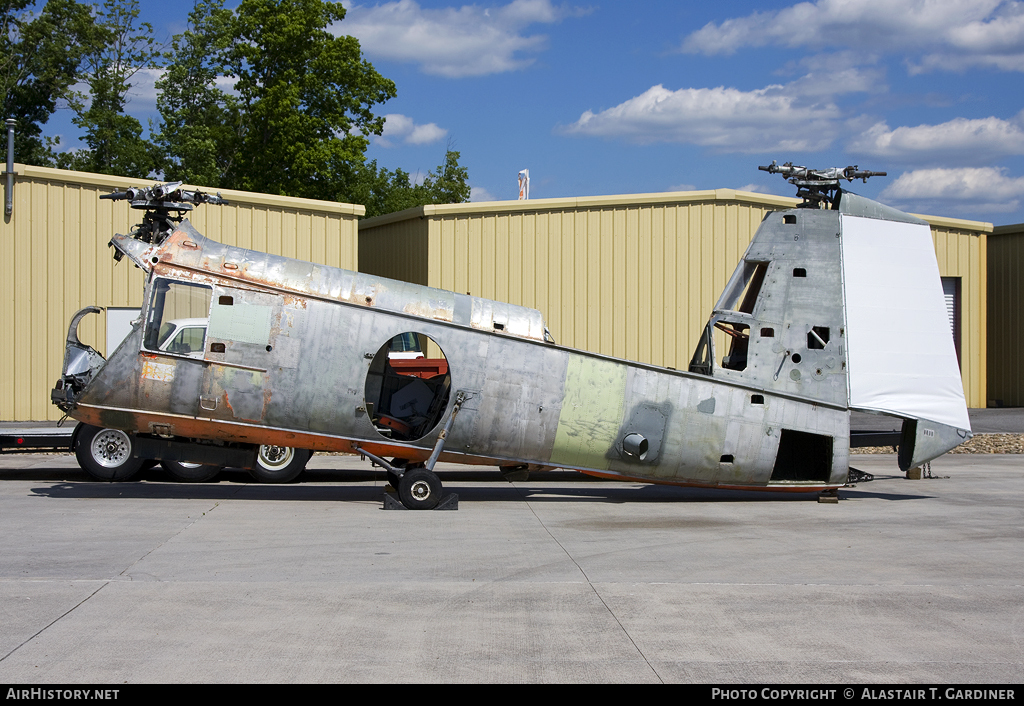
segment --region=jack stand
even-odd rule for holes
[[[839,496],[838,489],[832,489],[819,492],[818,501],[820,503],[838,504],[839,500]]]

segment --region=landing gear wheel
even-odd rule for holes
[[[128,480],[140,470],[145,460],[133,458],[134,444],[134,437],[121,430],[101,428],[89,425],[79,433],[75,442],[75,453],[80,466],[95,480],[112,482]]]
[[[254,479],[262,483],[287,483],[295,480],[304,469],[312,454],[309,450],[271,445],[262,445],[259,449],[256,466],[250,472]]]
[[[161,466],[169,473],[176,482],[193,482],[198,483],[210,481],[217,476],[222,467],[216,465],[202,464],[189,462],[164,460],[160,462]]]
[[[430,510],[437,506],[441,498],[442,486],[440,479],[432,472],[424,468],[408,469],[399,482],[398,490],[400,500],[405,507],[411,510]]]

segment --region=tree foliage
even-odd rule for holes
[[[225,176],[232,168],[241,128],[241,114],[236,97],[217,86],[226,69],[234,35],[234,13],[223,8],[223,0],[199,0],[190,14],[188,30],[173,38],[166,71],[156,86],[159,91],[157,105],[163,119],[160,132],[154,138],[164,155],[164,175],[169,180],[221,188],[225,187]]]
[[[173,155],[169,174],[202,177],[208,185],[295,196],[333,200],[345,193],[363,159],[369,134],[381,134],[384,118],[373,115],[373,107],[396,95],[394,83],[380,75],[362,56],[357,39],[332,34],[329,27],[345,18],[342,4],[315,0],[244,0],[232,14],[218,0],[198,2],[190,18],[190,30],[175,39],[173,57],[161,86],[162,143]],[[234,79],[230,93],[216,86],[219,75]]]
[[[234,10],[224,8],[225,0],[195,0],[186,31],[174,37],[166,53],[157,48],[150,25],[139,21],[138,0],[105,0],[97,7],[70,0],[48,0],[40,12],[32,13],[39,0],[0,0],[5,8],[4,57],[0,57],[0,80],[4,81],[6,113],[20,119],[18,157],[25,162],[133,177],[160,176],[210,188],[225,188],[365,204],[370,216],[423,204],[467,201],[469,192],[466,169],[459,165],[459,153],[449,148],[441,165],[417,183],[402,169],[390,171],[364,159],[370,136],[382,134],[384,118],[373,113],[375,107],[396,95],[395,85],[364,60],[357,39],[335,33],[346,12],[341,3],[328,0],[242,0]],[[165,71],[157,83],[160,126],[147,141],[141,123],[125,111],[138,72],[164,64]],[[54,154],[45,148],[40,129],[61,99],[76,110],[75,124],[83,131],[84,149]],[[77,81],[88,86],[88,94],[74,94],[70,87]]]
[[[363,161],[370,135],[382,133],[384,119],[373,114],[373,108],[396,95],[395,85],[364,61],[356,38],[332,34],[331,26],[343,20],[346,10],[338,3],[319,0],[244,0],[234,12],[224,8],[223,0],[198,0],[189,18],[189,29],[173,40],[166,73],[158,85],[162,127],[156,141],[166,153],[165,176],[213,188],[228,188],[365,204],[369,216],[423,204],[467,201],[469,194],[466,169],[458,165],[459,153],[448,149],[444,163],[417,185],[401,168],[391,171]]]
[[[70,88],[76,79],[83,54],[92,41],[94,26],[89,8],[72,0],[49,0],[37,13],[34,9],[35,0],[4,0],[0,5],[4,11],[0,31],[0,86],[3,90],[3,118],[14,118],[17,122],[15,137],[15,150],[19,160],[25,163],[47,166],[52,165],[53,157],[44,140],[42,126],[46,124],[61,102],[67,103],[74,98]]]
[[[366,206],[366,217],[372,217],[427,204],[461,203],[469,200],[470,192],[467,170],[458,163],[461,154],[448,147],[444,163],[435,170],[428,173],[421,183],[417,184],[412,181],[409,173],[399,169],[392,171],[378,167],[375,159],[359,170],[348,200]]]
[[[243,0],[237,11],[238,28],[231,71],[237,78],[236,88],[245,115],[239,156],[229,177],[235,186],[249,190],[325,199],[337,198],[339,182],[350,178],[352,166],[361,163],[368,141],[365,135],[382,133],[384,118],[373,115],[371,107],[397,95],[394,83],[380,75],[368,62],[363,61],[358,40],[348,36],[335,37],[325,28],[344,18],[345,11],[340,3],[327,3],[316,0]]]
[[[86,171],[134,177],[145,177],[158,168],[160,161],[150,143],[142,138],[142,126],[138,119],[125,113],[132,78],[141,70],[156,67],[161,54],[156,45],[150,24],[138,22],[139,10],[137,0],[106,0],[97,14],[92,40],[85,48],[82,65],[89,88],[88,105],[80,110],[74,121],[85,133],[86,148],[58,156],[58,166]]]

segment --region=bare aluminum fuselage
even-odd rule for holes
[[[849,390],[839,212],[805,209],[768,214],[713,313],[689,371],[674,370],[562,347],[546,340],[543,317],[536,310],[218,244],[203,237],[186,221],[158,246],[116,235],[113,244],[149,273],[142,320],[76,398],[71,416],[89,424],[169,437],[374,454],[421,462],[429,457],[459,392],[464,401],[442,447],[441,461],[532,468],[572,468],[592,475],[701,486],[811,491],[842,486],[849,472]],[[385,352],[388,341],[409,332],[430,338],[447,360],[447,375],[421,385],[436,407],[415,432],[397,433],[383,427],[381,381],[396,380]],[[194,287],[209,298],[209,324],[202,357],[163,352],[147,337],[161,296],[174,287]]]

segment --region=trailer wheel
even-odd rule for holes
[[[406,471],[400,480],[398,489],[400,500],[405,507],[411,510],[430,510],[437,506],[441,498],[442,488],[441,482],[437,475],[424,468],[416,468]]]
[[[133,458],[134,444],[134,437],[122,430],[101,428],[89,425],[76,436],[74,452],[80,465],[94,480],[113,482],[128,480],[141,469],[145,459]]]
[[[307,450],[271,445],[262,445],[259,449],[255,466],[250,472],[254,479],[261,483],[287,483],[292,481],[300,475],[313,453]]]
[[[174,461],[164,460],[159,463],[176,482],[193,482],[198,483],[210,481],[220,473],[221,466],[180,461]]]

